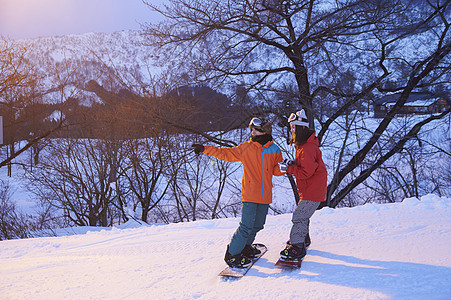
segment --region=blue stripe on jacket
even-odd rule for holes
[[[263,154],[277,153],[281,153],[281,151],[279,147],[275,144],[271,144],[270,146],[266,148],[264,146]]]

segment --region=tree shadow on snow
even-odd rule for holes
[[[281,273],[268,275],[278,277],[286,276],[342,286],[378,291],[396,298],[437,299],[451,299],[451,268],[410,262],[368,260],[356,258],[351,256],[339,255],[328,252],[316,250],[310,250],[307,257],[312,256],[316,256],[327,258],[328,262],[318,262],[306,260],[304,261],[300,270],[285,271],[281,270]],[[263,265],[266,267],[273,264],[264,260]],[[258,272],[257,276],[266,276]]]

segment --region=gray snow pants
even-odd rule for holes
[[[290,234],[290,243],[296,246],[299,246],[304,243],[306,235],[309,233],[309,227],[310,219],[320,204],[320,202],[314,201],[305,200],[301,200],[293,213],[292,220],[293,225]]]

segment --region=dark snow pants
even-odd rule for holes
[[[309,233],[309,227],[310,219],[320,204],[320,202],[314,201],[305,200],[301,200],[293,213],[292,220],[293,225],[290,234],[290,243],[296,246],[299,246],[304,243],[306,235]]]
[[[254,242],[257,232],[264,228],[264,226],[269,207],[269,204],[262,204],[246,202],[242,202],[242,212],[241,221],[238,228],[235,232],[233,236],[229,245],[229,253],[233,256],[239,254],[244,248],[246,244],[250,245]]]

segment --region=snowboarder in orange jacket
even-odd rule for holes
[[[231,162],[241,162],[243,166],[243,173],[241,189],[242,215],[240,225],[234,234],[225,254],[225,260],[228,265],[232,267],[245,268],[250,264],[252,258],[259,254],[258,250],[251,246],[257,233],[264,227],[269,206],[272,201],[272,175],[279,176],[286,174],[280,170],[278,163],[283,161],[281,150],[272,140],[272,127],[271,123],[263,121],[258,118],[253,118],[248,125],[251,130],[251,137],[250,141],[242,143],[235,147],[227,148],[219,148],[214,146],[206,145],[193,144],[195,154],[204,153],[209,156],[213,156],[219,159]]]

